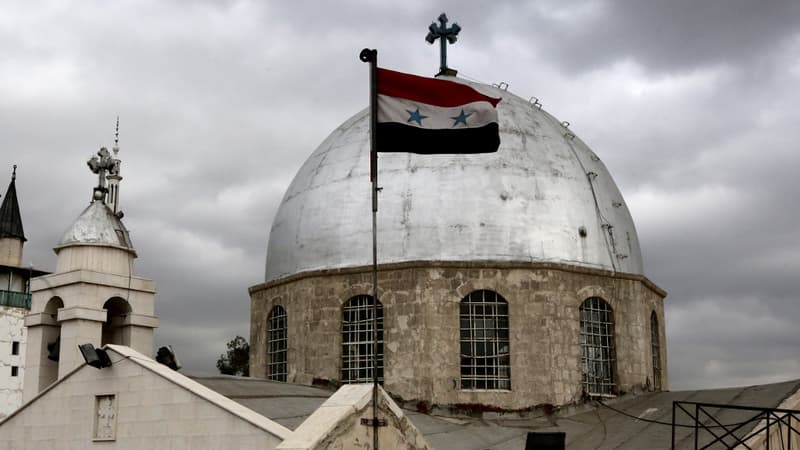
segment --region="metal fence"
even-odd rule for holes
[[[672,449],[676,448],[676,428],[681,427],[694,428],[693,437],[694,449],[735,449],[800,450],[800,411],[784,409],[674,401],[672,413]]]
[[[4,306],[17,307],[29,309],[31,308],[31,293],[26,293],[16,292],[12,291],[0,290],[0,306]]]

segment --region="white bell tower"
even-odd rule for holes
[[[127,230],[122,222],[118,202],[119,174],[120,160],[115,158],[119,147],[115,144],[113,158],[104,146],[88,162],[90,169],[98,175],[98,184],[93,191],[92,201],[65,233],[54,250],[57,255],[56,272],[34,279],[31,284],[32,299],[31,312],[24,318],[28,330],[28,346],[24,387],[24,401],[29,400],[53,382],[65,376],[84,362],[78,348],[79,344],[92,343],[96,348],[109,343],[128,346],[144,354],[153,354],[153,331],[160,323],[154,313],[155,287],[154,281],[133,275],[133,261],[137,256]],[[112,191],[105,186],[113,187],[114,196],[108,196]]]

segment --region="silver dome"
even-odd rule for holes
[[[469,83],[482,92],[502,99],[498,106],[501,142],[499,151],[493,154],[451,155],[379,154],[379,176],[378,247],[378,264],[413,261],[482,261],[553,262],[637,274],[643,274],[640,248],[632,217],[608,170],[595,154],[567,128],[540,107],[503,90],[481,84]],[[265,278],[269,281],[306,271],[371,265],[372,261],[368,120],[367,111],[362,111],[337,128],[309,157],[290,184],[276,214],[269,237]]]
[[[56,248],[78,244],[108,245],[125,249],[135,254],[128,232],[121,220],[101,201],[93,201],[81,214],[65,233]]]

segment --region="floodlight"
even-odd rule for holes
[[[181,367],[180,363],[175,353],[170,345],[158,348],[156,357],[156,361],[176,371],[180,369]]]
[[[112,363],[107,353],[103,348],[95,349],[91,343],[87,343],[78,346],[81,353],[84,359],[87,364],[98,369],[101,369],[105,367],[110,367]]]

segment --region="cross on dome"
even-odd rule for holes
[[[455,75],[456,71],[447,67],[446,56],[447,43],[454,44],[457,40],[457,36],[461,29],[459,25],[454,22],[451,27],[447,27],[448,18],[444,12],[438,17],[439,25],[434,22],[429,26],[429,32],[425,39],[429,44],[433,44],[437,38],[440,40],[440,72],[436,75]]]

